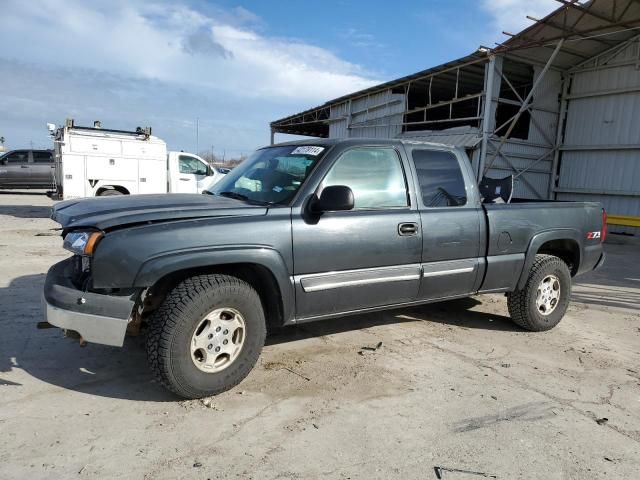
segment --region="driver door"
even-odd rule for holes
[[[19,150],[10,153],[3,157],[0,167],[0,183],[9,186],[19,187],[20,186],[28,186],[30,178],[29,150]]]
[[[399,151],[387,146],[350,148],[339,156],[321,183],[320,189],[332,185],[344,185],[350,187],[354,195],[355,205],[353,210],[322,213],[319,217],[305,218],[304,214],[294,214],[292,219],[294,267],[294,280],[296,292],[296,317],[301,321],[365,309],[414,301],[417,295],[420,281],[422,240],[419,214],[415,206],[411,204],[405,176],[406,165]]]
[[[200,189],[200,183],[205,179],[207,172],[207,167],[200,159],[187,155],[180,155],[178,161],[179,173],[178,171],[177,193],[199,193]]]

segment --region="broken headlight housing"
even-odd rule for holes
[[[73,232],[69,232],[64,238],[63,247],[67,250],[75,254],[83,256],[90,256],[93,254],[98,243],[103,236],[102,232],[90,231],[75,231]]]

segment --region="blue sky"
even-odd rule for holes
[[[63,0],[3,0],[0,21],[0,135],[6,138],[6,148],[51,147],[45,126],[47,122],[61,124],[68,116],[85,125],[100,119],[105,127],[126,129],[147,125],[173,149],[196,150],[195,122],[199,118],[199,151],[210,149],[232,156],[249,152],[269,141],[268,122],[314,106],[341,95],[458,58],[475,50],[480,45],[490,46],[503,39],[502,30],[515,32],[530,24],[525,15],[541,17],[559,5],[553,0],[444,0],[353,1],[339,0],[208,1],[202,0],[101,1]]]

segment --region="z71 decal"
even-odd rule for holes
[[[591,232],[587,232],[587,239],[600,239],[601,237],[601,231],[595,231]]]

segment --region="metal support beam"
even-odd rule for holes
[[[560,193],[570,193],[590,195],[613,196],[633,197],[640,199],[640,191],[611,190],[599,189],[582,188],[566,187],[554,187],[555,192]]]
[[[583,71],[587,71],[591,69],[596,69],[601,68],[602,65],[598,65],[600,59],[609,55],[613,57],[621,51],[626,48],[632,43],[636,41],[640,40],[640,35],[637,35],[604,51],[600,53],[588,60],[580,63],[576,65],[569,70],[572,72]],[[583,67],[593,62],[597,64],[593,67]]]
[[[272,127],[270,130],[270,145],[274,145],[275,143],[275,129]]]
[[[558,174],[558,169],[561,152],[560,152],[562,143],[564,138],[564,126],[565,118],[567,114],[568,104],[567,96],[568,96],[571,77],[567,75],[563,80],[563,84],[561,98],[560,112],[558,116],[556,131],[556,138],[554,154],[550,175],[549,182],[548,196],[550,200],[556,200],[555,189]]]
[[[556,23],[550,19],[546,19],[543,23],[561,31],[571,33],[577,36],[582,39],[590,40],[607,46],[612,46],[612,42],[596,37],[587,38],[589,37],[583,34],[579,31],[569,26]],[[531,16],[527,15],[526,18],[533,21],[537,23],[542,21]]]
[[[488,143],[489,137],[494,127],[495,119],[492,118],[492,107],[494,99],[494,81],[496,65],[496,58],[493,54],[486,66],[485,85],[484,108],[482,126],[482,138],[480,154],[478,160],[478,165],[474,165],[476,177],[479,181],[483,174],[487,153]]]
[[[528,109],[528,104],[530,103],[534,93],[549,69],[549,67],[553,62],[564,44],[564,39],[560,39],[555,48],[547,63],[538,76],[517,114],[514,118],[505,135],[501,137],[501,140],[489,163],[490,164],[484,168],[483,175],[484,175],[500,152],[504,144],[514,129],[517,122],[524,111]]]
[[[640,93],[640,87],[630,87],[628,88],[624,88],[604,90],[598,91],[588,92],[577,94],[569,95],[566,99],[572,100],[586,98],[602,96],[607,96],[624,94],[633,93]]]
[[[640,150],[640,144],[598,144],[594,145],[562,145],[560,148],[561,151],[603,151],[601,150],[609,151],[632,150]]]

